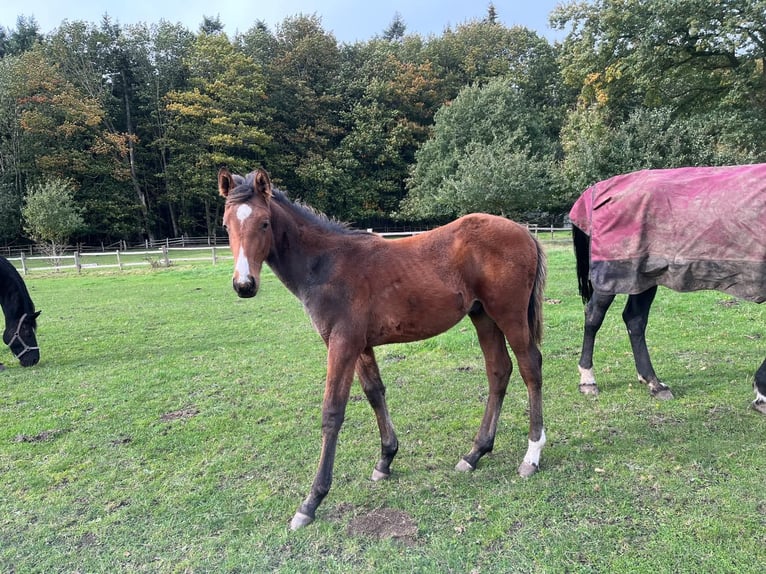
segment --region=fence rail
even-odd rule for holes
[[[215,266],[220,260],[232,260],[228,247],[228,240],[224,238],[204,238],[180,238],[157,241],[147,241],[143,246],[139,244],[133,247],[123,242],[102,247],[100,251],[93,247],[79,246],[66,250],[63,254],[56,256],[35,254],[34,250],[27,248],[15,250],[16,256],[12,256],[13,250],[6,248],[7,258],[25,277],[28,273],[51,271],[74,271],[80,273],[86,270],[115,268],[122,270],[132,267],[146,266],[155,267],[168,267],[177,263],[211,262]],[[562,227],[527,225],[528,229],[538,238],[555,242],[568,240],[568,237],[557,239],[562,233],[571,231],[570,227]],[[394,238],[419,234],[424,231],[380,232],[381,237]]]

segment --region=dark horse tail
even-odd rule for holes
[[[537,268],[529,303],[528,310],[528,323],[531,335],[536,344],[540,344],[542,340],[543,332],[542,306],[543,302],[547,270],[545,254],[539,241],[533,237],[537,251]]]
[[[593,294],[593,288],[589,278],[590,266],[590,236],[573,224],[573,241],[576,260],[576,266],[579,291],[584,303],[587,303],[591,298]]]

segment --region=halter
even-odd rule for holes
[[[16,359],[20,360],[23,355],[30,351],[39,350],[39,346],[30,346],[21,338],[20,331],[22,325],[28,314],[24,313],[19,320],[15,331],[12,338],[7,344]],[[11,347],[17,340],[23,346],[23,350],[19,353],[16,353]]]

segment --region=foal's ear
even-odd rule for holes
[[[218,183],[219,193],[222,197],[226,198],[231,190],[236,186],[233,176],[227,168],[220,168],[218,175]]]
[[[254,173],[254,187],[256,194],[262,195],[267,202],[272,198],[272,187],[269,175],[266,170],[259,168]]]

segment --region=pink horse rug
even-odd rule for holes
[[[636,294],[656,285],[662,285],[677,291],[717,290],[758,303],[766,301],[766,164],[723,167],[698,167],[641,171],[613,177],[589,187],[572,207],[569,215],[572,223],[591,237],[590,279],[594,288],[602,292]]]

